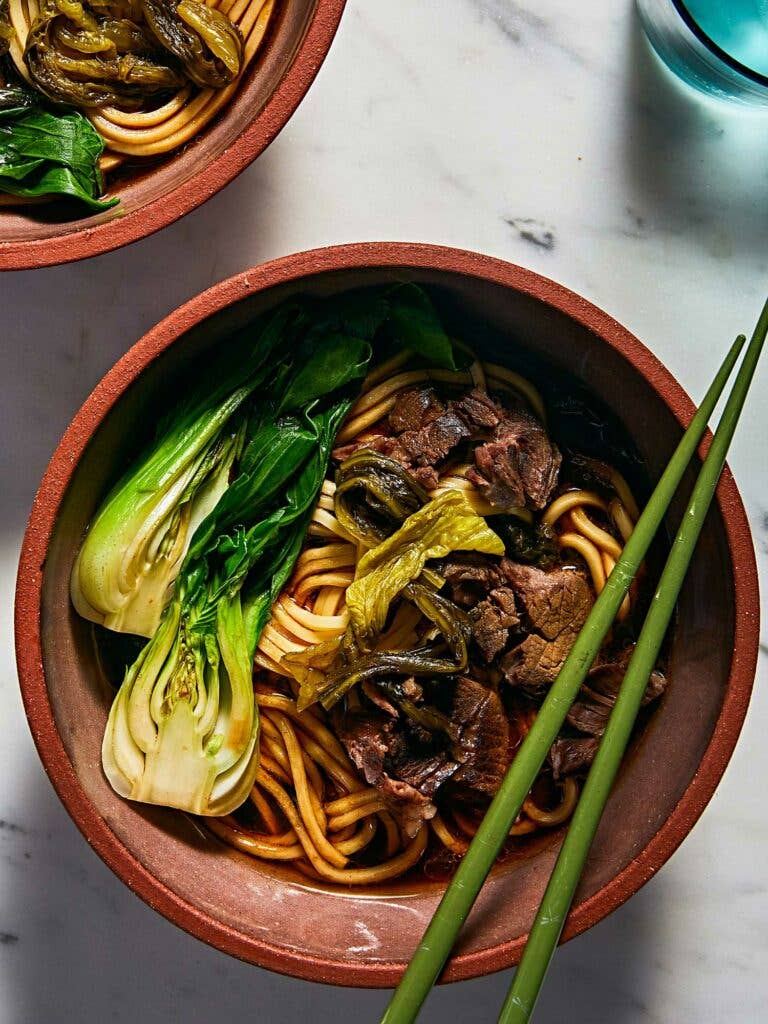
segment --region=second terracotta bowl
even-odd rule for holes
[[[443,891],[438,883],[408,882],[362,893],[307,883],[292,873],[254,861],[218,842],[189,819],[175,812],[128,803],[115,796],[102,775],[99,750],[111,694],[95,658],[91,629],[70,608],[69,574],[82,534],[97,505],[159,413],[179,374],[194,363],[201,367],[230,334],[260,312],[298,292],[324,293],[407,278],[429,287],[448,324],[486,355],[518,365],[522,356],[578,381],[614,416],[634,442],[652,480],[659,476],[693,410],[692,402],[657,359],[620,325],[582,298],[527,270],[471,253],[420,245],[382,243],[334,248],[287,257],[223,282],[176,311],[134,346],[96,388],[72,422],[52,460],[33,507],[20,564],[17,598],[17,654],[24,703],[43,764],[67,809],[93,847],[127,885],[170,920],[228,953],[287,974],[347,985],[386,986],[396,983]],[[733,478],[725,471],[685,586],[670,647],[668,691],[626,758],[596,838],[564,935],[567,939],[592,925],[629,897],[662,866],[695,823],[719,781],[738,736],[749,700],[757,653],[758,598],[754,556],[744,511]],[[444,975],[447,981],[472,977],[516,963],[561,840],[555,835],[532,855],[497,869],[486,884]]]
[[[181,218],[217,193],[251,163],[268,146],[286,124],[310,86],[328,52],[347,0],[279,0],[254,64],[246,71],[232,100],[192,141],[157,162],[137,163],[113,175],[108,183],[121,203],[108,211],[74,220],[64,219],[60,203],[27,206],[0,206],[0,270],[31,269],[73,261],[110,251],[145,237]]]

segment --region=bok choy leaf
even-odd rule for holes
[[[201,385],[162,426],[155,441],[111,491],[91,523],[73,569],[70,586],[71,600],[80,615],[112,630],[150,637],[155,633],[189,543],[198,525],[206,519],[228,486],[231,468],[244,442],[245,426],[241,407],[270,372],[265,365],[286,326],[286,312],[279,310],[258,338],[243,366],[234,364],[216,389]]]
[[[127,673],[111,710],[101,753],[105,773],[117,793],[134,800],[177,807],[201,815],[221,815],[236,809],[250,791],[258,764],[258,715],[252,687],[252,656],[272,606],[299,554],[338,430],[353,401],[372,356],[373,344],[399,343],[399,332],[392,331],[398,292],[351,293],[325,301],[292,302],[281,306],[254,343],[248,360],[206,400],[204,389],[192,404],[168,420],[155,443],[109,495],[87,535],[72,576],[73,601],[84,614],[116,629],[141,625],[151,638]],[[434,327],[431,323],[425,354],[434,363]],[[419,353],[419,331],[408,336],[408,347]]]

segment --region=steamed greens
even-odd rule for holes
[[[71,580],[71,601],[82,616],[113,630],[149,637],[155,633],[192,533],[213,509],[226,488],[230,469],[243,439],[243,423],[233,430],[229,425],[249,391],[241,387],[217,406],[183,417],[158,450],[120,482],[101,507],[78,554]]]
[[[276,444],[275,457],[239,475],[198,532],[211,541],[193,547],[183,565],[174,596],[157,633],[128,674],[112,710],[103,746],[103,766],[110,782],[119,794],[139,801],[177,807],[199,814],[224,815],[238,806],[250,792],[258,762],[254,754],[258,736],[258,721],[253,693],[251,666],[256,643],[272,602],[292,568],[327,465],[334,434],[350,403],[346,397],[315,416],[295,417],[258,427],[250,444],[273,447],[281,433],[287,440]],[[274,506],[266,518],[247,528],[238,517],[243,501],[257,510]],[[247,593],[242,586],[251,571],[255,577]],[[274,497],[288,485],[277,506]]]
[[[53,195],[75,198],[86,204],[93,213],[111,208],[119,201],[115,198],[102,201],[103,181],[98,162],[104,148],[104,142],[87,119],[75,110],[51,113],[31,103],[28,91],[18,88],[0,89],[0,191],[21,197],[34,198]]]
[[[356,394],[376,347],[403,343],[396,319],[414,298],[412,286],[398,286],[383,293],[350,293],[331,300],[295,302],[282,305],[253,340],[247,332],[229,346],[229,370],[221,364],[218,387],[210,394],[204,384],[162,426],[155,441],[115,487],[95,517],[72,572],[72,598],[79,611],[107,627],[152,636],[126,675],[111,710],[102,750],[103,768],[115,791],[128,798],[213,816],[233,811],[249,793],[258,766],[258,719],[252,685],[252,659],[261,631],[299,553],[327,467],[334,438]],[[419,354],[420,337],[425,337],[424,354],[434,365],[442,328],[425,295],[419,329],[408,332],[408,347]],[[444,334],[443,354],[452,350]]]

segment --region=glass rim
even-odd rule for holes
[[[723,49],[703,30],[689,10],[684,0],[670,0],[673,6],[692,33],[713,55],[717,57],[730,68],[753,82],[768,88],[768,76],[752,69],[732,56]]]

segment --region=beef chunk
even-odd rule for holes
[[[632,651],[632,647],[628,647],[613,661],[596,666],[590,672],[578,696],[568,713],[567,722],[580,732],[593,736],[601,736],[605,729],[612,709],[616,701]],[[642,701],[643,706],[659,698],[666,687],[666,679],[661,671],[655,669],[649,678]]]
[[[414,464],[420,466],[434,466],[445,459],[462,441],[470,437],[470,431],[463,419],[450,408],[420,430],[407,431],[400,435],[399,440],[402,447]]]
[[[476,604],[470,612],[470,617],[474,638],[486,661],[490,663],[496,655],[508,646],[510,630],[521,622],[516,611],[514,593],[507,587],[493,589],[488,597]]]
[[[412,838],[417,834],[423,823],[434,817],[437,809],[434,803],[409,784],[384,774],[377,787],[384,797],[403,834],[408,838]]]
[[[335,448],[332,453],[335,460],[341,463],[362,448],[373,450],[387,456],[404,465],[408,462],[408,458],[402,449],[397,438],[389,435],[379,434],[369,437],[364,437],[345,445]]]
[[[554,640],[564,632],[571,631],[577,634],[590,611],[593,601],[592,592],[584,574],[578,570],[567,568],[545,571],[533,566],[519,564],[503,558],[500,566],[504,575],[522,601],[531,626],[546,639]]]
[[[501,701],[496,693],[468,677],[460,677],[454,690],[451,720],[457,729],[453,752],[460,764],[453,776],[453,782],[461,785],[462,789],[492,796],[498,789],[508,766],[509,726]]]
[[[392,731],[392,723],[380,713],[376,711],[355,710],[336,717],[335,726],[338,737],[345,747],[350,758],[369,784],[377,785],[384,772],[384,761],[389,749]]]
[[[531,566],[521,565],[503,558],[501,567],[525,612],[530,634],[504,657],[501,667],[508,682],[534,692],[551,685],[559,672],[591,608],[593,601],[592,592],[585,576],[580,571],[563,568],[547,571]]]
[[[413,836],[423,820],[429,820],[435,813],[433,798],[440,787],[450,780],[461,786],[462,792],[489,795],[496,791],[506,770],[509,735],[507,718],[498,695],[471,679],[463,677],[455,681],[441,680],[431,683],[425,700],[440,711],[449,726],[433,733],[413,722],[401,711],[395,719],[379,706],[337,712],[334,721],[337,734],[353,762],[368,782],[381,792],[406,834]],[[402,688],[416,702],[422,703],[423,688],[411,679],[390,687],[391,692]]]
[[[504,410],[489,396],[487,392],[479,388],[474,388],[454,404],[455,411],[463,418],[470,428],[487,429],[497,426],[504,414]]]
[[[396,778],[417,790],[423,797],[432,798],[438,789],[456,770],[457,764],[446,751],[437,749],[432,752],[419,752],[412,740],[409,729],[398,734],[390,749],[387,765],[389,775]]]
[[[432,388],[410,390],[400,396],[389,414],[389,424],[393,435],[375,435],[335,449],[332,456],[340,463],[362,447],[370,448],[396,460],[429,491],[438,485],[437,464],[444,460],[461,441],[470,437],[470,431],[463,419],[450,409],[446,409]]]
[[[591,764],[597,751],[600,737],[605,730],[612,709],[616,701],[633,648],[629,646],[611,661],[595,666],[590,672],[577,700],[572,706],[567,716],[567,721],[573,728],[586,735],[573,738],[569,737],[560,738],[551,747],[549,757],[555,779],[585,771]],[[642,701],[643,706],[659,698],[666,686],[666,679],[661,671],[655,670],[651,673]]]
[[[522,411],[504,411],[504,417],[495,427],[491,439],[474,450],[475,464],[467,473],[467,478],[474,482],[488,502],[501,512],[521,507],[543,508],[555,487],[561,462],[561,456],[557,448],[550,441],[542,425],[536,418]]]
[[[555,741],[550,749],[549,758],[555,781],[565,776],[581,773],[587,770],[591,765],[597,752],[599,741],[593,736],[573,738],[561,738]]]
[[[414,836],[423,822],[433,817],[436,809],[430,798],[407,781],[393,777],[385,768],[391,747],[396,744],[396,722],[379,711],[355,710],[342,714],[337,714],[334,719],[335,729],[350,758],[369,784],[376,787],[382,794],[398,820],[405,834],[410,837]]]
[[[558,450],[549,440],[542,424],[524,410],[509,410],[499,404],[482,389],[474,388],[455,401],[443,403],[432,387],[409,389],[398,397],[388,416],[388,428],[392,433],[358,441],[334,450],[334,458],[341,461],[364,445],[396,459],[429,490],[437,486],[439,466],[465,441],[482,442],[474,451],[475,464],[466,476],[477,485],[490,503],[501,512],[527,505],[538,510],[545,505],[556,482],[561,460]]]
[[[396,435],[408,431],[418,431],[427,426],[443,412],[445,408],[433,388],[412,389],[399,396],[389,415],[389,426]]]
[[[476,554],[456,552],[441,563],[439,570],[451,589],[451,597],[454,603],[471,608],[479,602],[495,587],[502,585],[503,577],[498,563]]]

